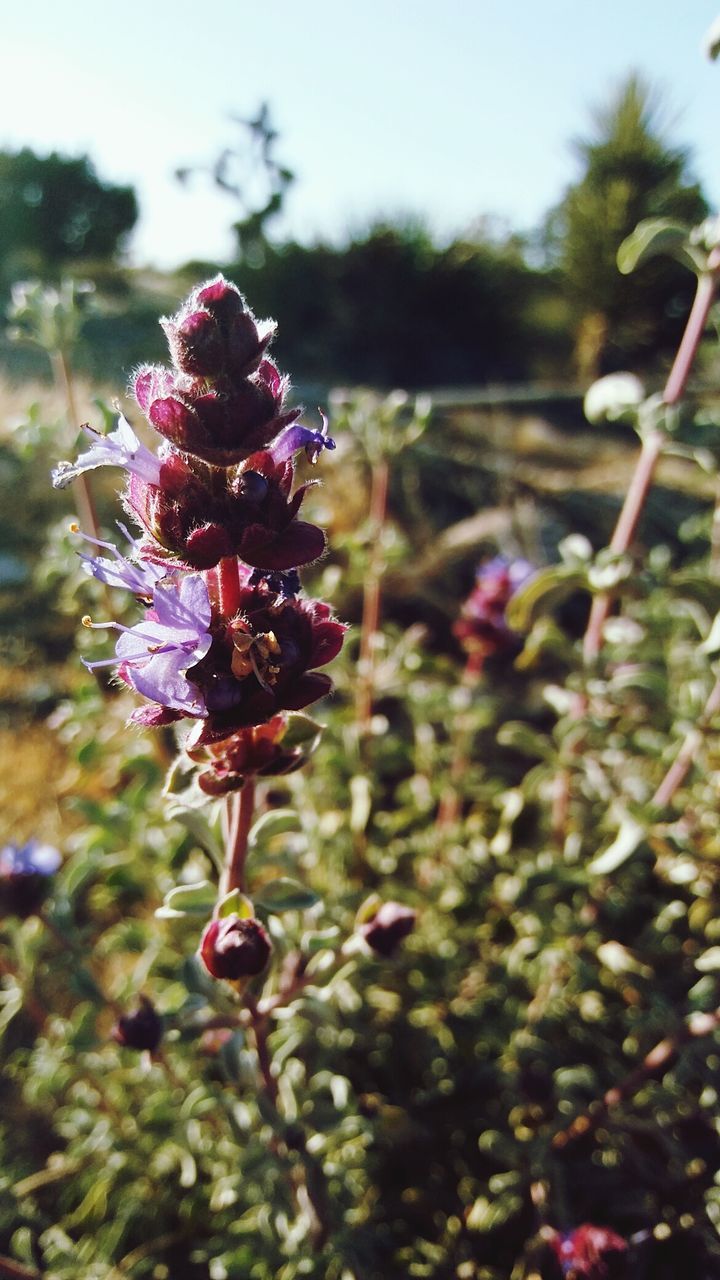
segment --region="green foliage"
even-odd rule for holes
[[[579,342],[586,341],[586,350],[578,349],[581,371],[592,376],[615,369],[651,362],[654,356],[676,345],[693,282],[672,264],[651,265],[632,281],[619,277],[615,264],[619,247],[642,219],[660,218],[693,224],[704,216],[708,208],[698,184],[690,180],[688,152],[667,142],[658,97],[638,75],[630,76],[609,106],[596,115],[596,135],[577,144],[583,173],[548,219],[548,235],[553,260],[557,263],[573,300],[577,319],[582,325]]]
[[[137,219],[138,207],[133,189],[105,183],[98,178],[89,157],[65,157],[55,152],[41,157],[27,147],[17,152],[0,152],[0,242],[3,246],[2,277],[7,281],[41,270],[52,276],[61,268],[80,259],[111,259],[118,253]]]

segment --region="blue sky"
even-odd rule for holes
[[[336,239],[368,225],[373,216],[421,215],[440,238],[459,233],[481,215],[496,215],[520,230],[533,228],[578,172],[570,141],[587,130],[592,106],[601,105],[627,72],[638,68],[666,92],[674,121],[671,137],[693,148],[696,171],[712,201],[720,203],[720,67],[703,58],[700,47],[705,32],[720,11],[720,0],[543,0],[290,0],[127,0],[113,7],[88,1],[24,0],[22,6],[5,1],[0,46],[0,145],[90,154],[103,178],[136,184],[144,213],[132,245],[132,260],[168,266],[191,257],[212,258],[229,251],[235,206],[199,178],[186,190],[173,179],[175,167],[209,161],[237,136],[228,115],[250,115],[267,98],[280,138],[276,153],[297,175],[278,234]]]

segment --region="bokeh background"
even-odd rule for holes
[[[0,1274],[34,1280],[245,1280],[406,1280],[557,1280],[563,1276],[709,1280],[718,1274],[718,745],[706,707],[714,650],[702,646],[719,606],[717,342],[711,325],[693,371],[687,433],[661,461],[633,552],[616,578],[595,578],[622,594],[578,749],[568,695],[586,687],[579,643],[588,617],[590,557],[607,544],[639,451],[628,421],[588,424],[582,396],[598,376],[630,369],[651,393],[662,389],[693,298],[693,274],[669,258],[620,274],[617,249],[646,217],[698,225],[718,207],[718,72],[701,47],[717,1],[541,4],[205,0],[127,0],[120,10],[28,0],[3,12],[0,48],[0,847],[38,839],[59,847],[64,865],[41,913],[4,910],[0,922]],[[127,389],[135,367],[168,358],[158,317],[172,314],[191,288],[222,269],[259,315],[279,321],[273,356],[292,376],[294,401],[329,411],[337,445],[306,505],[329,533],[330,553],[303,577],[351,625],[333,696],[318,711],[328,730],[308,770],[260,791],[265,844],[259,837],[252,875],[297,874],[310,888],[274,927],[278,954],[303,946],[325,956],[352,934],[368,895],[396,898],[418,910],[418,927],[390,964],[367,955],[324,970],[268,1035],[282,1072],[282,1125],[270,1114],[242,1031],[212,1040],[233,1011],[192,962],[201,917],[157,921],[153,913],[174,886],[213,876],[213,832],[160,794],[176,746],[170,733],[127,733],[130,695],[79,663],[110,651],[77,622],[123,608],[78,570],[73,494],[50,489],[50,468],[79,449],[81,423],[109,429],[119,406],[144,431]],[[480,609],[509,565],[521,561],[542,583],[508,624],[496,600],[490,648],[465,605],[481,565]],[[144,991],[164,1018],[167,1056],[148,1065],[111,1040],[112,1023]],[[689,727],[700,725],[699,763],[674,812],[647,818],[647,805]],[[555,1244],[583,1223],[607,1224],[629,1247],[562,1273]],[[331,1229],[323,1253],[296,1195],[300,1162],[306,1179],[326,1178]],[[115,536],[118,476],[98,472],[90,485],[100,529]],[[612,851],[612,874],[587,870],[602,849]],[[571,776],[558,824],[552,788]],[[667,1035],[667,1057],[647,1058]]]

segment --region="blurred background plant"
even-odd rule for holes
[[[313,515],[330,530],[331,553],[310,572],[308,586],[352,626],[307,770],[260,781],[247,868],[253,899],[279,959],[262,1024],[274,1067],[262,1081],[252,1027],[196,959],[222,832],[219,802],[198,811],[167,772],[176,744],[171,730],[128,737],[129,695],[89,679],[72,652],[79,615],[117,616],[121,598],[82,573],[67,531],[73,502],[46,482],[84,420],[106,427],[134,363],[163,356],[158,319],[211,264],[164,276],[126,269],[116,253],[133,218],[126,192],[101,225],[49,247],[28,225],[2,268],[16,288],[3,349],[0,753],[3,832],[0,866],[0,1152],[0,1275],[54,1279],[139,1277],[507,1280],[609,1275],[708,1280],[720,1271],[717,1098],[720,944],[718,933],[718,420],[714,226],[683,149],[666,140],[648,88],[635,76],[619,92],[581,152],[587,171],[549,218],[543,247],[486,226],[441,248],[421,225],[380,223],[343,246],[273,242],[263,217],[227,269],[259,312],[278,315],[280,360],[298,375],[298,398],[329,405],[339,462],[325,468]],[[492,622],[504,639],[466,674],[467,608],[497,555],[535,567],[521,588],[493,598]],[[7,153],[0,175],[17,201],[38,205],[52,211],[58,159]],[[679,396],[667,379],[692,300],[692,266],[710,292]],[[605,549],[649,439],[658,443],[630,537]],[[582,419],[588,377],[629,366],[644,376],[630,393],[598,383]],[[114,532],[113,480],[92,478],[102,536]],[[595,641],[586,646],[592,600],[608,607]],[[385,902],[399,930],[373,949]],[[257,114],[261,157],[276,142],[267,115]],[[61,868],[32,857],[49,845],[62,852]],[[92,295],[66,275],[76,264]],[[43,280],[17,290],[31,266]],[[84,226],[80,195],[69,225]],[[10,339],[19,327],[35,350]]]

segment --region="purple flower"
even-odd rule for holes
[[[155,484],[159,483],[161,460],[142,444],[125,418],[121,414],[116,430],[104,436],[88,426],[82,427],[86,434],[97,442],[73,463],[62,461],[52,472],[53,487],[60,489],[67,487],[73,480],[83,473],[104,465],[121,466],[147,483]]]
[[[57,849],[32,838],[25,845],[9,844],[0,849],[0,908],[9,913],[24,918],[35,913],[40,906],[47,892],[49,878],[58,870],[62,857]]]
[[[285,428],[267,448],[276,464],[288,460],[300,449],[304,449],[309,462],[314,465],[317,461],[323,449],[335,450],[335,441],[328,434],[328,420],[321,410],[322,429],[316,430],[300,425],[292,425]]]
[[[52,876],[61,864],[61,856],[58,850],[52,846],[30,838],[24,845],[9,844],[0,849],[0,879],[5,880],[15,876],[31,875]]]
[[[155,584],[152,606],[139,624],[129,629],[117,623],[95,624],[87,620],[86,625],[93,627],[105,626],[120,631],[115,658],[84,664],[91,670],[117,662],[119,676],[138,692],[164,708],[204,718],[206,709],[200,690],[187,676],[187,671],[206,655],[212,642],[210,633],[211,609],[207,587],[201,575],[192,574],[181,578],[165,577]]]
[[[460,616],[452,628],[468,656],[466,672],[474,677],[480,674],[488,658],[499,656],[515,656],[523,642],[507,624],[505,613],[510,600],[537,570],[530,562],[521,558],[510,560],[501,555],[480,565],[476,574],[475,586],[462,608]]]
[[[94,538],[73,527],[73,532],[77,532],[86,541],[98,547],[102,547],[110,551],[114,557],[114,560],[80,554],[84,571],[110,586],[126,589],[143,600],[151,600],[156,584],[166,575],[166,569],[148,561],[134,563],[122,555],[114,544]],[[127,538],[135,554],[143,539],[134,539],[125,526],[118,522],[118,526]]]

